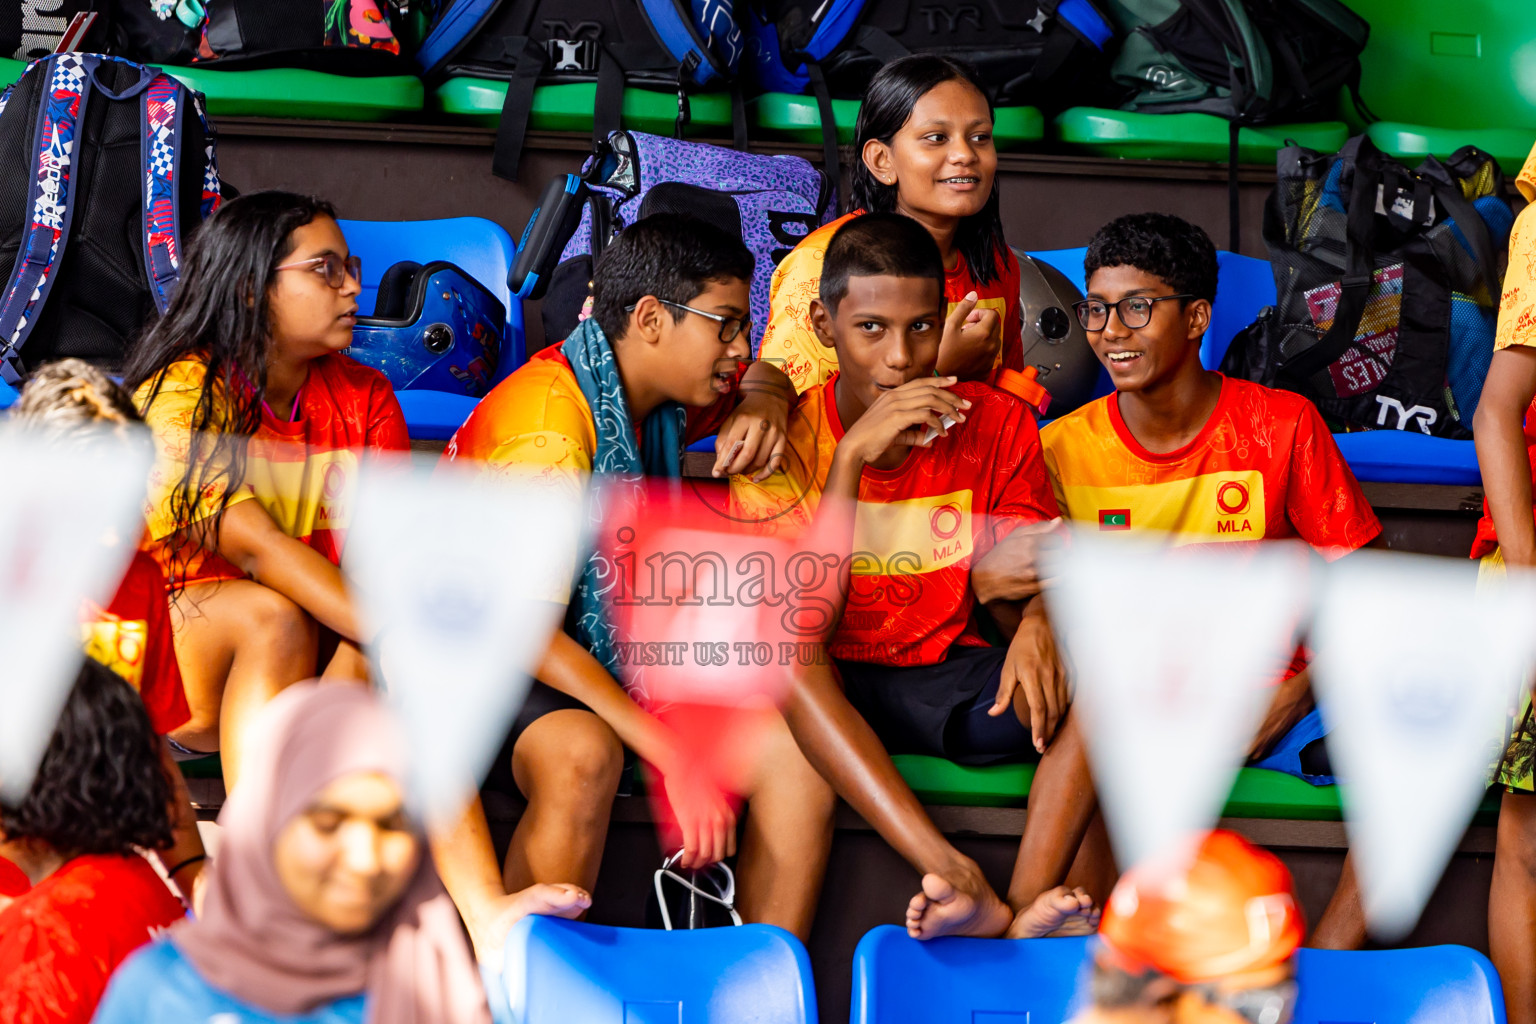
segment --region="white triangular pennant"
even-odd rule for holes
[[[1536,661],[1536,583],[1523,577],[1489,579],[1479,585],[1477,566],[1469,561],[1361,552],[1328,569],[1313,626],[1313,682],[1329,732],[1329,757],[1342,783],[1346,820],[1368,921],[1380,937],[1393,940],[1412,929],[1479,802],[1518,705],[1518,693]]]
[[[539,486],[515,475],[478,474],[449,466],[430,471],[401,462],[368,466],[359,478],[356,522],[348,537],[344,564],[355,583],[363,620],[378,630],[370,652],[384,688],[398,707],[412,746],[412,795],[429,816],[440,819],[457,813],[501,746],[561,615],[578,562],[583,520],[580,497],[575,492]]]
[[[120,436],[60,445],[13,427],[0,431],[0,479],[7,481],[0,493],[0,648],[5,658],[0,687],[0,795],[13,802],[25,797],[83,656],[79,618],[82,600],[108,603],[142,532],[145,485],[150,463],[150,445],[124,442]]]
[[[1214,825],[1277,681],[1287,665],[1304,612],[1308,564],[1304,549],[1279,544],[1230,552],[1213,547],[1172,549],[1125,537],[1109,540],[1077,529],[1066,546],[1048,559],[1048,609],[1076,680],[1075,713],[1081,715],[1097,789],[1119,863],[1124,867],[1177,849],[1180,840]]]

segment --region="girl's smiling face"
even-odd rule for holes
[[[871,173],[882,183],[897,186],[897,211],[912,215],[961,219],[980,213],[991,196],[997,167],[997,154],[993,138],[993,123],[986,98],[968,82],[950,79],[930,89],[916,101],[907,119],[888,144],[872,138],[864,147],[862,157]]]
[[[275,272],[268,293],[268,314],[272,355],[288,360],[307,360],[343,350],[351,346],[361,284],[348,274],[339,288],[329,285],[323,263],[308,266]],[[292,231],[292,250],[278,262],[285,266],[328,256],[344,261],[350,255],[344,235],[334,219],[321,215]]]

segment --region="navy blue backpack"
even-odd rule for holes
[[[883,64],[912,53],[937,53],[959,59],[975,67],[995,106],[1035,105],[1050,113],[1075,105],[1094,104],[1108,79],[1106,51],[1115,31],[1094,0],[922,0],[770,0],[745,0],[739,15],[747,39],[749,72],[762,92],[814,93],[818,99],[829,173],[837,181],[836,140],[830,98],[861,99],[874,75]]]
[[[446,0],[435,13],[431,28],[416,54],[422,77],[430,82],[457,75],[507,81],[509,85],[497,135],[493,172],[514,181],[537,85],[595,81],[594,145],[620,127],[624,88],[632,85],[678,94],[677,136],[689,120],[688,91],[733,85],[745,44],[734,16],[731,0]],[[733,93],[737,142],[745,148],[745,117],[739,93]]]

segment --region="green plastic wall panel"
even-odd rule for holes
[[[1345,0],[1346,4],[1371,23],[1370,40],[1362,57],[1361,93],[1368,106],[1383,120],[1448,128],[1489,129],[1536,128],[1536,9],[1531,0]]]

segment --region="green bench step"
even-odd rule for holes
[[[19,79],[27,66],[25,62],[0,57],[0,91],[12,84]]]
[[[782,93],[767,93],[749,102],[749,118],[753,126],[779,137],[817,145],[822,142],[820,112],[815,97]],[[1044,136],[1044,117],[1036,107],[1002,107],[994,110],[994,140],[999,150],[1006,150],[1042,140]],[[833,117],[839,143],[845,146],[852,143],[861,102],[856,100],[832,99]]]
[[[1193,112],[1159,114],[1074,106],[1056,117],[1057,138],[1067,144],[1099,154],[1123,158],[1226,162],[1229,154],[1229,122],[1213,115]],[[1348,138],[1348,126],[1339,121],[1243,127],[1239,135],[1239,163],[1273,164],[1277,152],[1289,139],[1318,152],[1335,153]]]
[[[596,99],[596,83],[570,83],[537,87],[534,93],[528,128],[539,131],[591,132]],[[488,127],[498,126],[507,91],[507,82],[467,77],[453,77],[435,89],[431,97],[432,106],[441,113]],[[677,112],[677,94],[638,88],[626,88],[622,106],[622,127],[668,137],[673,134]],[[731,124],[730,97],[723,93],[702,93],[689,96],[691,127],[729,128]]]
[[[379,121],[422,110],[425,92],[420,80],[412,76],[367,77],[338,76],[309,70],[284,68],[238,71],[169,66],[164,69],[187,86],[204,94],[210,116],[242,116],[354,121]]]
[[[926,803],[971,806],[1024,806],[1035,771],[1033,764],[1011,764],[982,767],[966,767],[938,758],[919,755],[894,755],[893,762],[916,794]],[[1240,769],[1224,811],[1226,817],[1290,820],[1341,821],[1343,817],[1338,786],[1314,786],[1292,775],[1264,769],[1246,768]],[[1481,805],[1474,820],[1475,824],[1491,824],[1498,814],[1498,794],[1491,792]]]
[[[1536,129],[1489,129],[1443,128],[1397,122],[1381,121],[1368,126],[1367,136],[1385,153],[1413,166],[1427,155],[1444,158],[1466,145],[1475,145],[1495,158],[1507,176],[1511,178],[1518,174],[1536,142]]]

